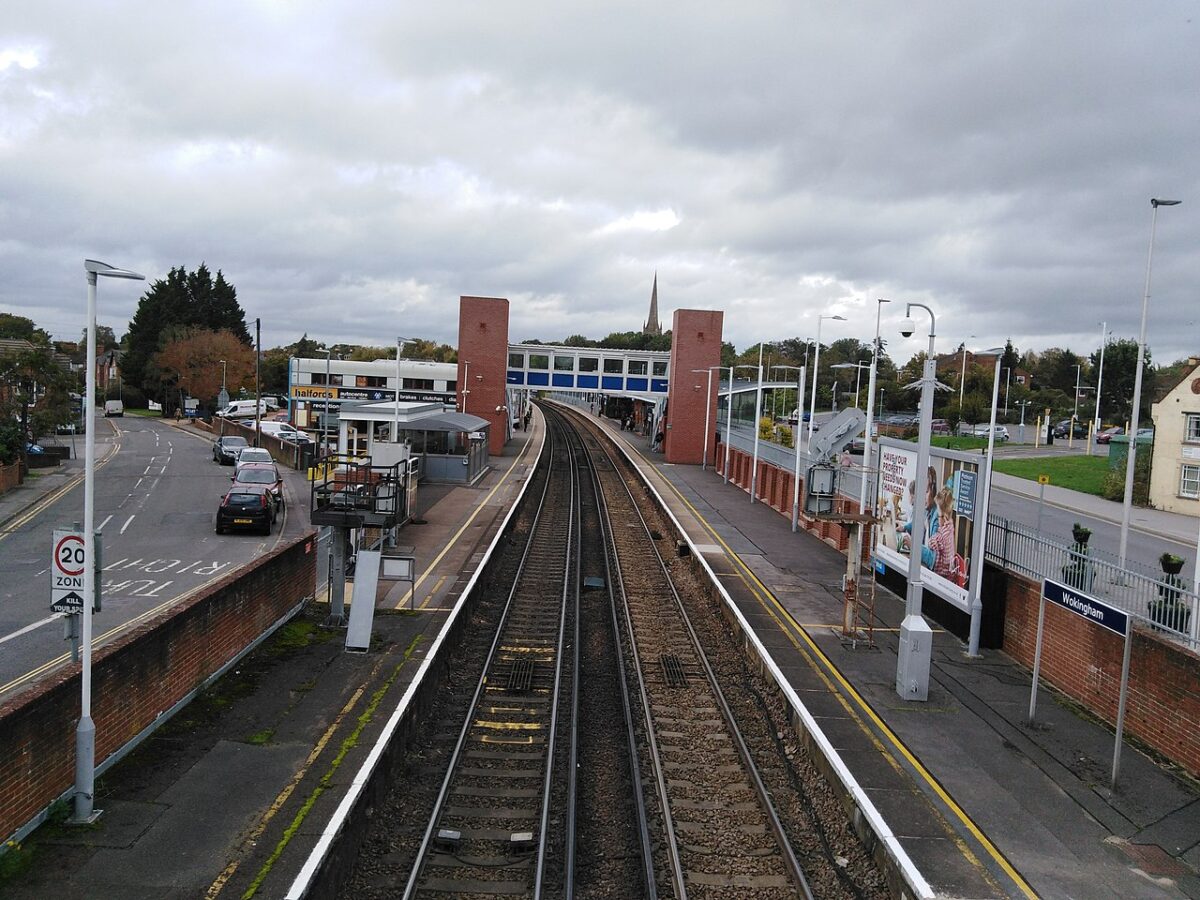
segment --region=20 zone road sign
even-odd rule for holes
[[[84,535],[80,532],[61,530],[55,530],[53,536],[52,567],[52,610],[58,612],[77,613],[82,612],[82,593],[84,589],[85,552]]]

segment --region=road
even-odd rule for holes
[[[121,419],[97,419],[97,458],[95,522],[102,535],[102,611],[93,619],[97,645],[223,576],[307,528],[307,484],[300,474],[284,469],[287,504],[272,536],[216,535],[213,526],[216,507],[229,485],[232,469],[212,462],[210,439],[154,419],[127,416]],[[0,538],[0,699],[5,699],[69,659],[69,643],[64,640],[64,617],[50,612],[50,556],[53,529],[71,526],[84,518],[82,481],[45,508],[18,519]]]

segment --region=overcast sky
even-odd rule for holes
[[[846,315],[823,324],[821,339],[872,338],[877,297],[891,298],[882,326],[893,357],[903,362],[925,342],[896,334],[905,300],[927,303],[937,314],[938,350],[992,347],[1010,337],[1021,350],[1065,346],[1085,354],[1099,346],[1102,319],[1117,336],[1137,338],[1154,196],[1185,201],[1159,214],[1147,341],[1158,363],[1200,351],[1200,178],[1200,10],[1185,2],[827,3],[584,3],[46,2],[9,4],[0,28],[0,310],[29,317],[58,337],[76,339],[85,325],[85,256],[162,278],[172,266],[220,268],[235,286],[248,318],[261,317],[267,347],[299,338],[383,344],[404,333],[456,344],[460,294],[508,297],[513,341],[640,329],[656,270],[663,326],[677,307],[723,309],[726,338],[740,349],[763,340],[815,336],[818,315]],[[132,282],[105,280],[100,285],[100,322],[123,334],[142,290]]]

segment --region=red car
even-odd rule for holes
[[[260,485],[269,489],[275,502],[275,506],[280,508],[284,505],[283,484],[283,479],[275,463],[246,463],[238,466],[232,481],[235,488],[252,485]]]
[[[1096,442],[1100,444],[1106,444],[1110,443],[1112,437],[1116,435],[1124,435],[1124,428],[1120,426],[1112,426],[1097,433],[1096,438]]]

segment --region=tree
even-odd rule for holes
[[[126,336],[126,352],[122,360],[122,369],[127,381],[141,388],[151,397],[161,394],[161,386],[152,375],[151,359],[163,347],[164,337],[170,328],[191,326],[213,331],[227,330],[248,348],[251,344],[243,311],[237,302],[235,290],[218,270],[215,282],[205,264],[201,264],[195,272],[189,273],[182,267],[171,269],[166,278],[155,281],[141,299]]]
[[[1135,377],[1138,343],[1133,338],[1110,341],[1105,350],[1102,390],[1100,406],[1104,420],[1123,425],[1130,418]],[[1155,392],[1155,375],[1151,362],[1151,355],[1148,347],[1144,359],[1140,417],[1146,417]],[[1095,365],[1099,366],[1099,349],[1092,354]]]
[[[7,426],[11,422],[18,426],[15,436],[11,427],[5,427],[0,438],[0,458],[7,462],[24,457],[26,441],[35,441],[42,435],[53,431],[56,425],[72,421],[70,391],[77,386],[77,379],[59,364],[49,346],[35,346],[29,349],[12,352],[0,356],[0,420]]]
[[[168,331],[162,349],[155,354],[151,363],[158,384],[164,387],[164,416],[175,406],[179,396],[176,389],[207,402],[212,401],[221,389],[223,375],[229,394],[236,394],[241,388],[254,386],[254,353],[230,330],[213,331],[189,325]]]
[[[8,313],[0,313],[0,338],[25,340],[38,345],[47,345],[50,341],[50,334],[40,328],[31,319]]]
[[[1070,350],[1055,347],[1045,351],[1040,356],[1034,374],[1035,381],[1039,387],[1056,389],[1067,393],[1073,397],[1075,392],[1077,376],[1075,367],[1085,361]]]
[[[96,336],[96,348],[97,354],[101,354],[107,349],[115,348],[119,345],[112,327],[101,325],[97,325]],[[80,346],[86,354],[87,328],[82,329],[79,347]]]

